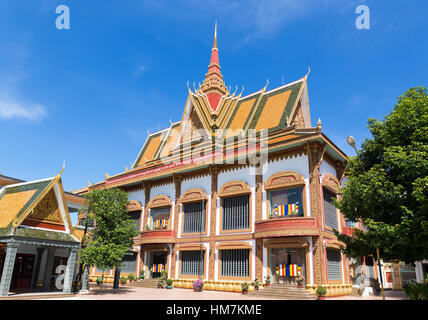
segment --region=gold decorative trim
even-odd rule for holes
[[[340,184],[338,180],[334,175],[330,174],[326,174],[325,176],[324,174],[321,183],[322,187],[325,187],[337,195],[340,191]]]
[[[140,202],[136,200],[130,200],[128,205],[127,208],[128,211],[138,211],[142,210],[142,206],[141,202]]]
[[[189,189],[183,193],[180,199],[180,202],[183,203],[197,202],[199,201],[208,200],[208,198],[206,192],[199,188],[193,188]]]
[[[304,176],[295,171],[281,171],[271,175],[264,184],[264,189],[266,190],[277,189],[294,186],[303,186],[305,185]]]
[[[252,249],[253,247],[250,243],[242,242],[221,242],[216,244],[216,249],[220,250],[231,249]]]
[[[171,206],[171,201],[169,197],[165,195],[158,195],[154,197],[150,200],[147,206],[147,207],[151,209],[152,208],[162,207]]]
[[[233,180],[223,184],[223,185],[220,189],[220,190],[218,194],[219,197],[224,197],[240,195],[245,194],[251,194],[251,189],[249,185],[245,182],[241,180]]]

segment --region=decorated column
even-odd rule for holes
[[[216,236],[216,222],[217,224],[216,217],[217,207],[218,171],[219,171],[217,166],[210,166],[211,184],[211,208],[210,215],[211,213],[210,224],[210,240],[208,260],[209,265],[208,274],[208,280],[215,280],[215,258]]]
[[[313,239],[314,247],[314,281],[316,285],[326,284],[326,279],[324,257],[324,250],[322,232],[323,220],[322,215],[322,211],[320,175],[319,167],[320,167],[326,147],[321,145],[322,144],[316,142],[314,143],[307,144],[307,151],[309,163],[310,190],[311,204],[311,215],[315,217],[318,228],[319,236],[315,236]]]
[[[174,230],[178,231],[179,215],[180,208],[179,201],[179,200],[181,196],[181,183],[182,179],[180,176],[174,175],[173,176],[173,180],[175,188],[175,198],[174,213],[173,211],[174,217],[174,223],[173,230]],[[176,273],[176,266],[177,260],[176,258],[177,254],[176,245],[174,244],[172,245],[171,262],[171,273],[170,277],[175,279],[178,275]],[[177,234],[174,236],[177,237]]]
[[[64,283],[63,292],[66,293],[71,293],[72,282],[74,273],[77,255],[78,249],[77,247],[70,249],[70,254],[67,261],[67,266],[64,279]]]
[[[18,243],[8,243],[7,246],[6,251],[6,255],[3,268],[2,276],[0,284],[0,296],[7,296],[9,291],[10,286],[13,272],[14,268],[15,260],[18,248]]]

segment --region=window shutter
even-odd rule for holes
[[[223,199],[223,217],[222,226],[223,230],[249,229],[249,195],[242,195],[244,196],[229,197]]]
[[[205,232],[205,214],[203,209],[205,204],[201,202],[194,203],[184,204],[183,232],[184,233],[194,233]]]
[[[336,229],[338,228],[337,217],[337,210],[333,203],[333,199],[337,198],[336,197],[335,195],[323,188],[324,218],[325,225],[330,227]]]
[[[327,257],[327,267],[328,279],[331,280],[341,280],[341,268],[340,264],[341,258],[340,251],[338,250],[327,249],[326,251]]]
[[[182,251],[181,254],[181,274],[186,275],[203,275],[204,267],[203,251]]]
[[[234,250],[221,250],[221,276],[247,277],[249,276],[249,249],[238,249]]]

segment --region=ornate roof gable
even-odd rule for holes
[[[77,241],[71,235],[74,231],[71,222],[62,185],[60,174],[55,177],[41,180],[14,184],[6,186],[0,190],[0,236],[31,234],[25,231],[26,227],[41,229],[49,229],[55,231],[62,231],[68,234],[67,239],[71,241]]]

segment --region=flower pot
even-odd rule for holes
[[[325,300],[325,297],[323,296],[318,296],[318,300]]]
[[[303,284],[300,284],[299,282],[298,286],[299,288],[303,288]]]
[[[242,292],[243,295],[247,295],[248,293],[248,291],[242,291]]]
[[[202,289],[194,289],[194,292],[202,292]]]
[[[257,292],[259,290],[259,286],[256,286],[254,287]]]
[[[268,287],[270,286],[270,283],[265,283],[265,286]]]
[[[162,285],[158,285],[158,288],[163,288]]]
[[[168,285],[167,284],[166,289],[172,289],[172,286]]]

